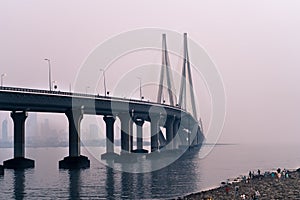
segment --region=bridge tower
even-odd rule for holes
[[[194,95],[192,76],[189,57],[188,50],[187,37],[187,33],[184,33],[184,45],[183,60],[183,64],[181,78],[180,90],[179,95],[178,106],[185,110],[190,111],[192,114],[193,118],[197,120],[197,113],[195,99],[195,93]],[[195,133],[194,135],[188,136],[189,138],[189,145],[191,144],[190,141],[191,136],[193,138],[192,143],[192,145],[196,145],[202,142],[204,138],[203,137],[203,132],[202,123],[201,118],[199,123],[198,121],[197,129],[196,131],[192,131],[192,129],[196,126],[191,124],[191,133]],[[188,99],[187,93],[188,91],[189,97]],[[187,106],[190,106],[190,110],[189,110]],[[190,103],[190,105],[187,104]]]
[[[163,89],[165,88],[164,81],[166,76],[167,86],[167,90],[169,97],[169,101],[170,105],[175,105],[174,98],[175,88],[172,86],[174,85],[172,73],[170,71],[170,63],[169,58],[166,41],[166,34],[163,34],[162,37],[162,65],[161,69],[160,76],[159,88],[157,98],[157,103],[165,103],[165,100],[163,94]]]
[[[180,87],[179,100],[178,105],[183,109],[187,110],[187,89],[189,90],[191,105],[191,110],[194,118],[197,119],[197,114],[195,101],[195,97],[193,87],[192,76],[190,67],[190,63],[189,59],[187,41],[187,33],[184,33],[184,46],[183,63],[181,81]],[[187,87],[188,85],[188,89]]]

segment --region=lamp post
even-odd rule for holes
[[[105,74],[105,70],[103,69],[101,69],[99,70],[103,72],[103,81],[104,87],[105,97],[107,95],[106,86],[106,81]]]
[[[52,81],[51,89],[52,87],[55,91],[57,88],[57,82],[55,81],[56,80]]]
[[[142,100],[143,99],[142,92],[142,81],[141,77],[137,77],[139,80],[139,85],[140,99]]]
[[[72,84],[70,82],[69,87],[69,92],[72,93]]]
[[[1,87],[3,87],[4,76],[5,78],[6,74],[4,73],[2,74],[1,75]]]
[[[174,92],[173,94],[175,97],[175,106],[178,107],[179,107],[177,96]]]
[[[51,64],[50,59],[46,58],[44,60],[48,62],[49,72],[48,70],[49,82],[49,87],[50,91],[52,91],[51,82]]]
[[[88,89],[91,87],[87,86],[86,86],[86,94],[88,94]]]

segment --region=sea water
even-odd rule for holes
[[[187,155],[176,161],[172,164],[162,169],[156,171],[145,173],[133,173],[123,172],[106,166],[98,159],[101,157],[92,157],[88,151],[101,152],[105,150],[101,147],[96,147],[82,148],[82,155],[90,155],[91,165],[90,169],[78,170],[58,170],[58,161],[68,154],[68,148],[26,148],[26,157],[35,160],[35,169],[17,170],[5,169],[5,176],[0,176],[0,199],[113,199],[162,199],[178,197],[220,185],[220,182],[243,174],[247,175],[249,170],[256,172],[259,168],[263,173],[266,170],[274,170],[278,168],[296,168],[300,166],[300,157],[298,145],[246,145],[237,144],[233,145],[216,145],[208,155],[201,159],[198,153]],[[0,148],[0,163],[12,157],[13,149],[9,148]],[[212,148],[204,145],[202,150],[206,148]]]

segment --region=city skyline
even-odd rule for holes
[[[227,100],[227,116],[219,142],[236,143],[269,143],[270,138],[281,137],[274,143],[298,143],[300,128],[297,123],[300,118],[298,102],[300,98],[297,87],[299,78],[298,67],[300,63],[298,54],[300,46],[298,25],[300,18],[298,10],[300,3],[295,1],[282,2],[278,0],[258,2],[247,1],[242,4],[237,0],[209,2],[191,2],[184,4],[175,1],[171,7],[168,1],[162,3],[157,1],[143,2],[134,1],[128,6],[126,2],[119,3],[120,7],[116,8],[112,2],[99,2],[89,5],[83,2],[75,2],[71,1],[59,2],[55,1],[42,3],[34,1],[29,3],[13,1],[3,3],[0,9],[1,39],[0,52],[3,58],[0,62],[0,74],[5,73],[4,86],[12,86],[48,89],[48,63],[43,59],[50,58],[52,67],[52,79],[58,84],[58,90],[69,91],[70,83],[72,88],[81,65],[93,49],[108,39],[120,33],[135,29],[147,27],[160,27],[176,31],[181,33],[188,32],[190,38],[203,46],[217,66],[224,83]],[[130,67],[150,62],[161,63],[161,54],[148,56],[148,52],[141,52],[119,61],[112,69],[106,72],[107,80],[107,89],[111,91],[114,84],[122,74],[131,69]],[[210,122],[210,99],[206,97],[208,92],[201,90],[196,93],[201,95],[198,102],[204,127],[208,127]],[[100,81],[96,92],[88,88],[88,92],[104,94],[102,72],[96,71]],[[115,17],[109,10],[113,10],[123,17]],[[138,85],[140,80],[136,79],[137,91],[135,95],[139,99]],[[171,59],[174,68],[182,65]],[[169,15],[165,15],[165,8],[168,8]],[[145,99],[153,98],[149,95],[145,95]],[[198,79],[198,85],[203,81]],[[55,118],[66,120],[59,116]],[[285,137],[279,136],[284,132]],[[80,9],[85,6],[85,11]],[[143,18],[137,18],[140,14]]]

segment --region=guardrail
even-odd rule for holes
[[[158,102],[144,101],[140,100],[123,98],[117,97],[106,96],[89,94],[79,93],[73,92],[55,91],[36,89],[26,88],[10,87],[6,87],[0,86],[0,90],[16,92],[22,92],[34,94],[43,94],[56,95],[74,97],[86,97],[96,99],[100,99],[115,100],[122,101],[135,102],[150,105],[163,105],[170,108],[177,109],[182,111],[187,112],[187,111],[181,108],[177,105],[175,106],[164,104],[156,103]]]

